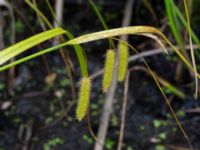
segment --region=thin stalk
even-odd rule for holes
[[[194,69],[195,81],[195,86],[196,84],[195,91],[195,97],[197,100],[198,92],[198,82],[197,71],[195,58],[194,53],[193,45],[192,41],[191,32],[190,19],[187,6],[186,0],[184,0],[184,5],[187,21],[187,25],[189,33],[190,50],[190,52],[192,60],[192,64]]]
[[[100,21],[102,25],[105,30],[108,30],[108,27],[106,23],[98,9],[93,1],[94,0],[89,0],[89,2],[93,9],[95,13]],[[110,49],[114,49],[115,48],[114,43],[111,38],[108,38],[109,46],[110,44]]]
[[[79,63],[81,70],[82,75],[83,77],[87,77],[88,75],[87,66],[83,52],[82,48],[78,45],[75,45],[74,47],[76,54],[78,58]],[[50,28],[54,28],[53,27],[49,21],[41,11],[30,2],[30,0],[25,0],[26,3],[37,13],[38,13],[45,22]],[[69,39],[73,39],[73,36],[72,35],[68,30],[66,34]]]
[[[72,99],[75,100],[75,93],[74,80],[72,75],[72,71],[70,67],[70,62],[69,64],[70,60],[69,56],[66,50],[65,52],[63,48],[62,47],[59,51],[62,58],[64,62],[66,70],[67,70],[68,76],[70,81],[70,85],[72,94]],[[61,26],[56,17],[52,7],[49,1],[50,0],[46,0],[46,2],[53,17],[56,23],[60,28]],[[64,38],[63,36],[59,36],[61,37],[57,39],[60,41],[60,39],[63,43],[64,42]]]
[[[181,131],[184,136],[184,137],[189,145],[190,149],[193,150],[193,148],[190,140],[188,136],[180,122],[175,113],[170,103],[170,102],[166,96],[156,76],[148,64],[145,60],[146,59],[142,58],[144,63],[151,75],[160,91],[171,113],[177,124],[177,125]],[[132,46],[128,44],[126,45],[129,46],[134,52],[138,54],[139,52]]]

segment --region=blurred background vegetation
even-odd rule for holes
[[[93,149],[96,141],[91,134],[90,129],[97,135],[100,123],[100,118],[103,112],[102,109],[105,103],[106,95],[102,93],[101,83],[102,77],[98,76],[93,79],[90,107],[90,119],[91,129],[88,123],[88,119],[78,123],[75,117],[76,100],[78,96],[79,80],[81,76],[81,70],[73,47],[66,47],[57,52],[50,53],[24,63],[6,71],[0,73],[0,150],[55,150],[89,150]],[[144,69],[144,65],[142,59],[140,58],[129,63],[129,68],[134,70],[129,79],[129,89],[127,100],[123,146],[122,150],[189,150],[189,147],[166,105],[160,92],[151,77]],[[194,76],[174,53],[170,52],[169,55],[158,53],[154,53],[145,58],[151,68],[156,74],[176,114],[188,135],[195,150],[200,150],[200,101],[194,99],[195,84],[194,80]],[[132,11],[129,15],[130,22],[126,26],[146,25],[155,27],[162,31],[165,35],[181,52],[190,62],[188,30],[183,1],[179,0],[132,0]],[[56,21],[51,11],[51,7],[62,27],[72,33],[75,37],[89,33],[104,30],[102,23],[88,0],[45,0],[43,1],[33,0],[33,3],[55,27]],[[0,0],[0,49],[3,49],[11,45],[38,33],[50,29],[37,13],[23,0],[12,0],[8,1]],[[124,83],[119,83],[116,89],[108,130],[103,150],[113,150],[117,149],[121,123]],[[93,0],[96,7],[102,16],[109,29],[121,27],[123,21],[127,16],[125,7],[129,1],[115,0]],[[104,67],[105,52],[109,48],[109,44],[107,40],[101,40],[82,45],[87,59],[88,71],[91,76],[98,72]],[[197,70],[200,71],[200,55],[199,51],[200,25],[200,0],[188,0],[188,6],[191,23],[191,27],[193,31],[192,37],[195,51]],[[156,51],[160,49],[160,45],[153,40],[143,36],[129,36],[128,43],[134,46],[139,52],[143,54],[148,51]],[[55,38],[39,45],[13,59],[19,59],[45,48],[50,47],[62,42],[59,38]],[[130,57],[136,55],[130,50]],[[117,40],[113,43],[117,46]],[[64,37],[65,42],[69,39]]]

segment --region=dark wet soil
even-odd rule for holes
[[[16,67],[16,76],[14,88],[11,92],[7,91],[6,81],[6,77],[5,73],[1,73],[1,97],[0,104],[1,108],[0,113],[0,150],[28,150],[92,150],[95,142],[90,134],[86,120],[79,123],[75,118],[75,104],[70,110],[67,116],[63,118],[63,109],[68,107],[72,99],[69,84],[69,80],[62,60],[59,54],[55,52],[46,56],[52,72],[56,74],[56,78],[52,85],[45,84],[45,79],[47,72],[42,59],[40,58],[32,60]],[[181,150],[189,148],[188,144],[169,111],[160,92],[151,77],[142,71],[136,71],[131,74],[129,86],[128,103],[126,111],[126,121],[124,143],[123,150]],[[167,94],[172,106],[189,137],[195,150],[200,150],[200,119],[199,112],[189,112],[188,110],[196,109],[200,107],[200,101],[193,98],[194,89],[193,80],[189,75],[186,69],[184,69],[181,83],[174,80],[177,63],[168,59],[162,55],[154,56],[147,59],[153,70],[157,72],[161,77],[174,84],[186,94],[186,99],[182,100],[171,93]],[[92,18],[96,17],[91,11],[88,5],[78,5],[71,2],[67,7],[70,11],[66,13],[71,22],[66,24],[73,32],[78,30],[90,32],[102,29],[98,20],[95,22],[90,19],[86,19],[80,11],[80,10]],[[117,90],[115,98],[116,98],[110,122],[105,146],[104,150],[115,150],[117,146],[120,126],[121,109],[123,100],[123,84],[119,84]],[[98,77],[93,82],[90,107],[91,121],[92,128],[95,133],[97,132],[100,118],[105,97],[101,90],[101,83],[102,77]],[[102,41],[84,45],[88,58],[88,67],[90,75],[103,67],[104,53],[107,47],[106,41]],[[69,53],[70,57],[74,63],[75,70],[73,74],[74,77],[76,90],[78,89],[78,83],[80,76],[80,70],[74,53]],[[117,16],[107,16],[112,18],[108,23],[111,28],[120,26],[122,14],[121,10]],[[103,5],[101,9],[106,10],[109,8],[110,14],[115,15],[116,10],[122,9],[123,5],[119,4],[114,7],[109,4]],[[144,9],[144,13],[136,11],[138,15],[143,16],[148,13],[139,2],[135,10]],[[133,25],[140,24],[148,24],[152,25],[150,20],[146,22],[141,19],[133,20]],[[138,46],[143,44],[141,38],[131,38],[130,43],[134,44],[138,42]],[[159,0],[155,6],[156,11],[160,11],[163,6]],[[134,63],[131,63],[130,67],[135,66],[144,66],[140,60]],[[153,48],[151,41],[147,41],[147,49]],[[117,18],[119,19],[115,23],[111,22]],[[84,32],[78,32],[74,35],[78,35]],[[2,107],[9,103],[7,108]],[[75,9],[69,9],[72,5]],[[76,17],[71,16],[74,12]]]

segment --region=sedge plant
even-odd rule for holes
[[[9,64],[5,65],[0,68],[0,72],[1,71],[8,69],[8,68],[19,64],[27,61],[34,58],[53,51],[57,50],[58,48],[66,46],[79,44],[93,41],[105,38],[122,35],[125,34],[136,34],[147,33],[156,34],[162,37],[172,48],[188,67],[192,71],[194,72],[194,68],[192,66],[184,57],[169,41],[159,30],[153,27],[145,26],[134,26],[132,27],[127,27],[123,28],[111,29],[106,31],[102,31],[85,35],[84,35],[68,41],[59,45],[46,49],[31,55],[15,61]],[[31,47],[27,41],[30,41],[30,39],[39,39],[35,37],[41,36],[41,32],[40,34],[34,36],[16,44],[2,51],[3,53],[0,52],[1,60],[2,63],[6,62],[8,59],[13,57],[21,53]],[[85,113],[85,111],[83,111],[84,113],[80,115],[80,120],[84,117]],[[34,42],[32,41],[31,45],[33,45],[33,43],[42,42],[37,40]],[[18,51],[16,50],[21,50],[16,53],[12,54],[13,51]],[[198,73],[198,78],[200,78],[200,76]],[[57,28],[60,30],[63,30],[59,28]],[[88,107],[83,107],[85,108],[89,107],[86,105]],[[50,32],[52,30],[51,28]],[[20,45],[24,44],[23,45],[23,46]],[[83,98],[78,98],[81,99]]]
[[[166,37],[163,33],[156,28],[149,26],[132,26],[128,27],[118,28],[91,33],[74,38],[70,32],[60,27],[58,28],[52,28],[48,30],[41,33],[35,35],[26,39],[7,48],[0,52],[0,66],[1,64],[0,71],[3,71],[9,68],[20,64],[37,57],[57,50],[60,48],[68,46],[74,46],[80,66],[82,74],[82,78],[80,84],[79,100],[76,112],[77,118],[80,122],[83,119],[87,111],[89,103],[90,91],[92,85],[90,80],[88,77],[87,64],[85,58],[83,54],[83,50],[80,46],[80,44],[86,43],[103,39],[110,39],[114,37],[123,35],[127,34],[132,35],[144,35],[144,34],[156,36],[166,42],[191,71],[195,74],[196,78],[200,79],[200,74],[198,74],[195,66],[193,61],[192,65],[185,57]],[[22,58],[13,62],[6,64],[5,63],[9,60],[18,55],[41,43],[46,41],[56,36],[60,36],[61,35],[67,35],[70,39],[70,40],[43,50]],[[126,72],[127,64],[128,52],[126,44],[122,43],[121,48],[122,53],[119,54],[121,58],[121,65],[123,65],[123,70],[119,69],[118,76],[119,74],[118,80],[123,82]],[[105,63],[105,74],[107,70],[110,74],[114,67],[113,65],[115,60],[115,54],[113,50],[108,50],[106,58],[111,58]],[[26,1],[32,9],[38,13],[45,22],[51,26],[50,22],[46,18],[29,0]],[[110,85],[110,80],[107,75],[103,75],[106,81],[103,80],[103,91],[107,91]],[[151,70],[147,63],[146,65],[163,95],[165,94],[157,81],[155,74]],[[190,34],[192,32],[189,23],[187,26]],[[173,108],[169,107],[171,112],[173,113]],[[183,132],[182,127],[179,123],[179,126]],[[167,101],[168,106],[172,106]],[[174,113],[175,120],[178,121]],[[167,100],[166,96],[163,97]],[[106,83],[104,88],[104,82]],[[184,134],[185,138],[187,136]],[[189,19],[186,20],[189,22]]]

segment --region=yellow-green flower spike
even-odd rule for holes
[[[128,58],[129,54],[128,47],[124,42],[120,42],[119,47],[119,57],[118,72],[118,81],[120,82],[124,81],[126,75],[128,63]]]
[[[89,104],[90,94],[91,84],[91,80],[87,77],[85,77],[81,79],[80,85],[79,98],[76,110],[76,116],[79,122],[80,121],[86,116],[84,115],[86,115]]]
[[[103,80],[102,84],[103,92],[107,92],[110,86],[112,80],[114,68],[115,60],[115,52],[112,50],[107,50],[106,55],[105,65],[104,69],[105,69],[104,73]]]

